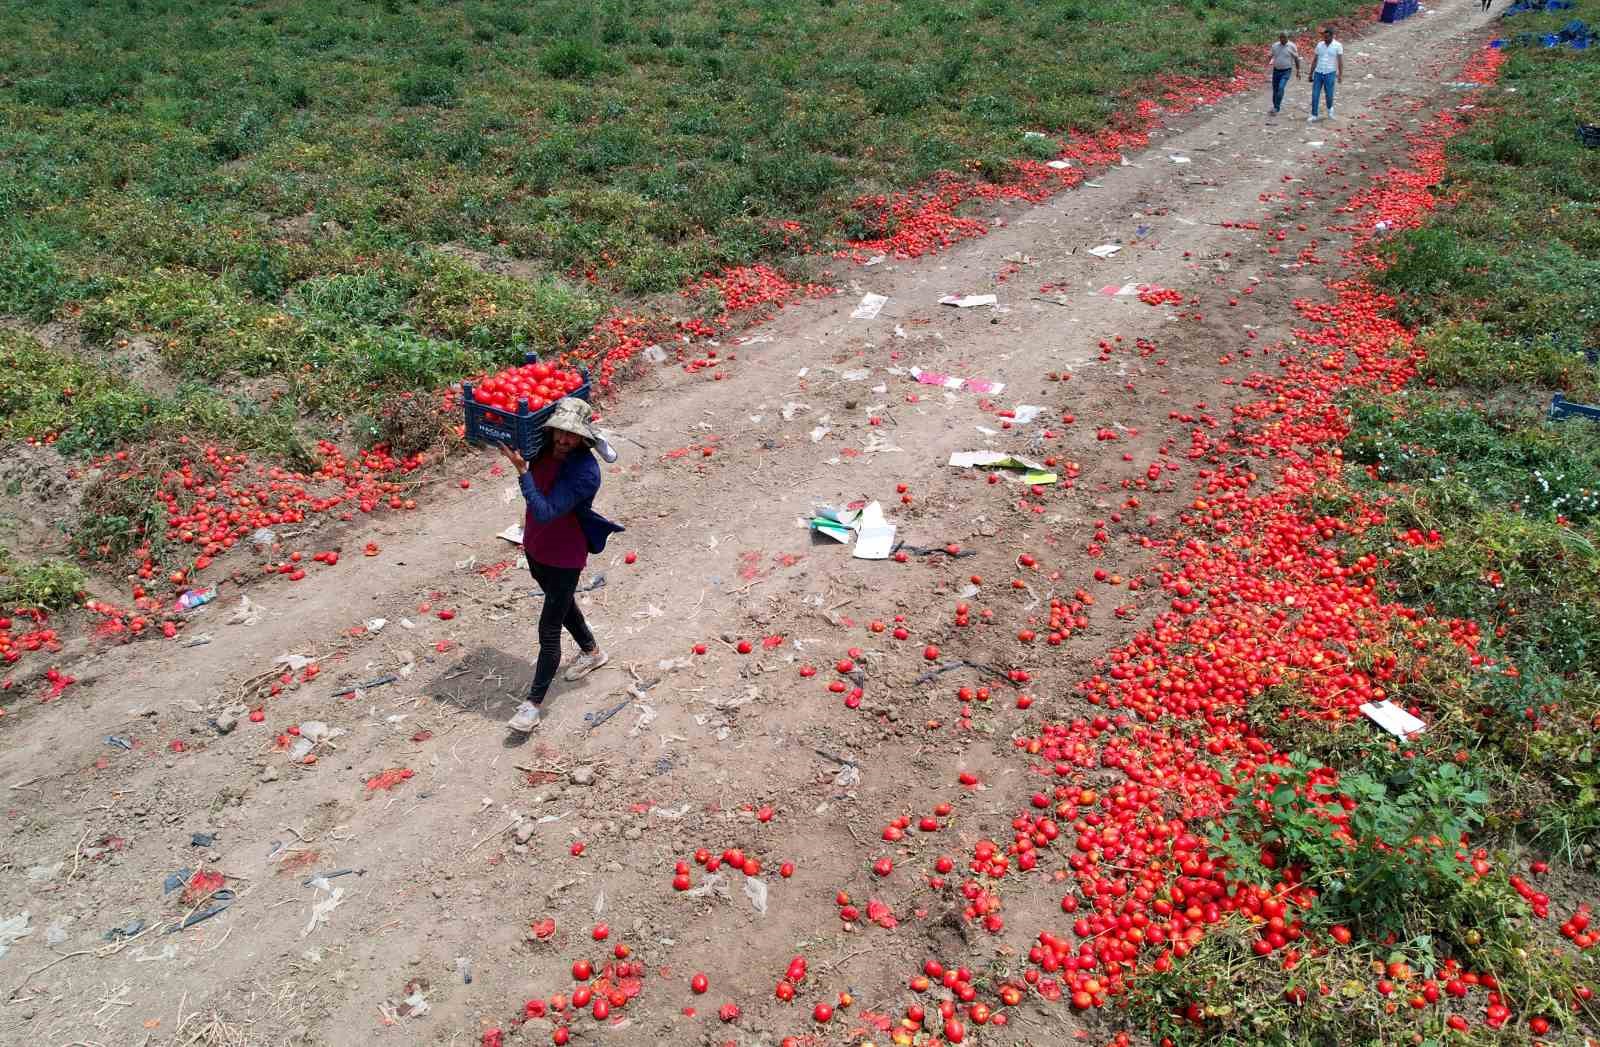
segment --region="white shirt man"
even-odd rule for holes
[[[1312,97],[1311,114],[1308,122],[1316,122],[1319,118],[1319,99],[1325,95],[1328,117],[1332,120],[1333,114],[1335,82],[1342,82],[1343,66],[1343,45],[1335,40],[1333,27],[1326,27],[1323,33],[1323,40],[1317,43],[1311,72],[1309,78],[1312,83]]]

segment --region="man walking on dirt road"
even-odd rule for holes
[[[1343,45],[1335,40],[1333,26],[1327,26],[1323,32],[1323,39],[1316,44],[1312,71],[1309,77],[1312,83],[1311,114],[1307,122],[1319,121],[1319,95],[1325,92],[1326,97],[1327,117],[1332,120],[1334,113],[1335,81],[1342,82],[1343,66]]]
[[[1298,78],[1300,71],[1300,57],[1296,46],[1289,38],[1287,32],[1280,32],[1277,42],[1271,46],[1271,57],[1272,107],[1268,115],[1277,115],[1280,111],[1286,87],[1291,75]]]

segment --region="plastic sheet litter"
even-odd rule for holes
[[[124,925],[112,928],[103,934],[103,940],[113,942],[131,938],[139,934],[146,928],[147,924],[143,918],[135,918]]]
[[[179,923],[167,929],[165,933],[170,934],[186,929],[220,914],[230,908],[236,897],[232,889],[220,888],[211,893],[210,897],[212,904],[206,908],[192,913]]]
[[[29,911],[23,910],[17,915],[0,920],[0,958],[4,957],[14,943],[31,934],[30,917]]]

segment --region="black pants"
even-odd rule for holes
[[[591,651],[597,646],[575,599],[581,569],[550,566],[529,560],[530,572],[544,594],[544,604],[538,624],[539,650],[534,677],[527,699],[536,704],[541,704],[561,664],[560,635],[564,626],[584,651]]]

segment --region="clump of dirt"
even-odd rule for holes
[[[74,478],[72,465],[52,447],[19,444],[8,447],[0,463],[0,545],[20,557],[34,557],[59,552],[70,523],[76,517],[83,492],[82,485]]]

